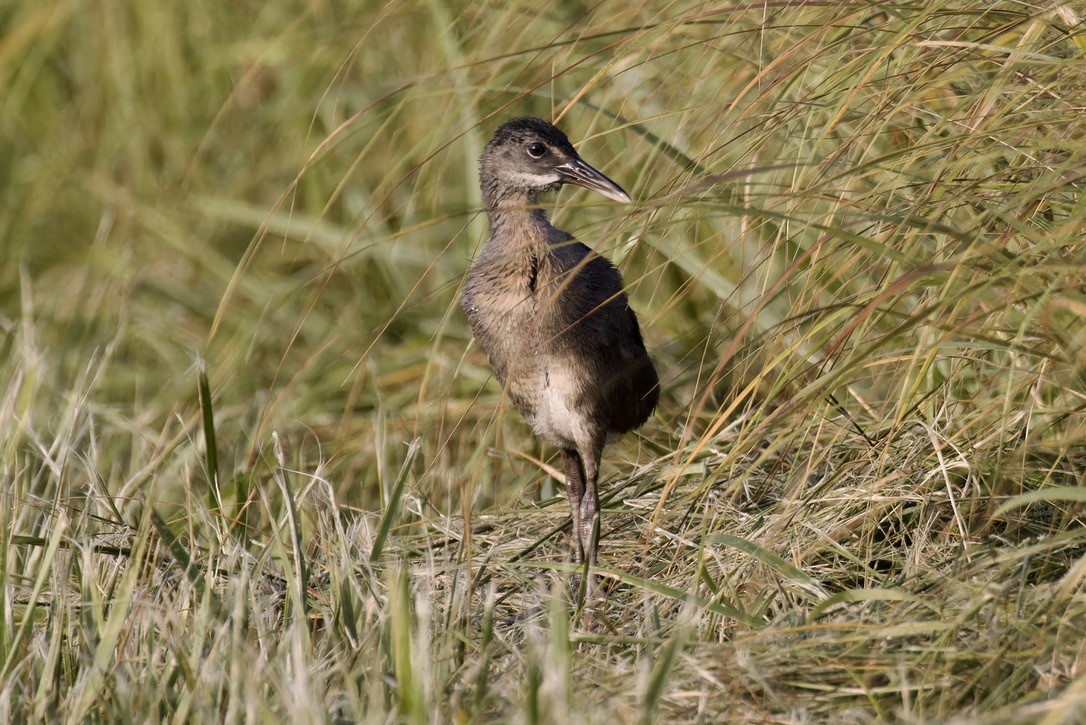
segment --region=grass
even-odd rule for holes
[[[144,4],[59,0],[0,10],[0,245],[0,589],[0,720],[125,721],[874,721],[1078,722],[1086,711],[1086,418],[1084,10],[1072,3],[760,4],[378,3]],[[606,457],[601,567],[612,593],[585,611],[568,605],[567,509],[553,450],[537,443],[502,396],[456,305],[462,273],[486,236],[474,165],[499,120],[525,112],[558,118],[587,158],[633,193],[632,208],[563,190],[551,216],[620,264],[665,385],[658,414]]]

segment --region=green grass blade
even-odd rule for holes
[[[198,390],[205,447],[204,459],[205,469],[208,485],[208,505],[210,510],[223,515],[223,510],[219,480],[218,446],[216,439],[214,416],[214,412],[206,362],[198,355],[195,360],[197,375]]]
[[[391,527],[398,513],[399,504],[406,488],[412,465],[420,450],[420,440],[416,439],[410,445],[396,480],[388,502],[382,514],[369,559],[371,563],[375,563],[379,560],[386,545]]]
[[[661,650],[652,668],[647,688],[642,703],[641,722],[645,725],[655,722],[656,713],[667,684],[669,676],[671,675],[679,655],[687,644],[688,638],[685,631],[680,631],[670,638]]]

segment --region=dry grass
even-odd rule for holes
[[[1081,6],[927,1],[912,5],[500,4],[146,4],[70,1],[0,10],[0,245],[0,380],[0,720],[587,721],[1079,722],[1086,712],[1086,424],[1086,257],[1083,249],[1086,142],[1086,11]],[[550,449],[537,444],[503,398],[455,305],[462,272],[484,237],[474,160],[499,120],[522,113],[558,117],[587,157],[634,194],[632,209],[563,191],[553,217],[620,263],[666,385],[659,411],[640,434],[608,450],[601,564],[611,594],[585,611],[568,605],[567,512]]]

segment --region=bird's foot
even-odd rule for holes
[[[571,601],[574,606],[579,606],[589,603],[598,599],[598,579],[595,574],[590,571],[586,573],[582,572],[573,573],[570,578],[570,587]]]

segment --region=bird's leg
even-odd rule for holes
[[[563,453],[567,495],[569,500],[572,518],[572,525],[571,538],[577,563],[584,562],[586,541],[582,537],[581,514],[581,503],[585,490],[585,477],[580,454],[574,449],[563,449]]]
[[[585,555],[591,567],[596,565],[597,540],[600,524],[599,518],[600,512],[597,488],[599,465],[603,446],[600,442],[581,452],[584,464],[585,482],[585,489],[580,501],[580,512],[579,516],[580,532],[580,538],[585,549]],[[586,588],[587,596],[592,597],[594,593],[594,576],[590,573]],[[597,534],[593,537],[594,529]]]

